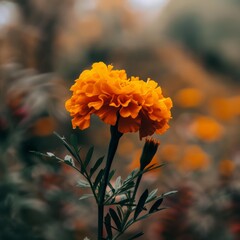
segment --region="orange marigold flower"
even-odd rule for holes
[[[203,151],[203,149],[197,145],[189,145],[184,151],[183,156],[180,162],[179,163],[180,169],[182,169],[184,171],[188,171],[203,170],[208,168],[210,164],[210,159],[207,153]]]
[[[53,134],[52,133],[56,127],[56,123],[52,117],[44,117],[39,119],[34,123],[34,124],[31,129],[32,133],[37,136],[47,136],[51,134]]]
[[[200,139],[204,140],[205,141],[215,141],[222,137],[224,130],[223,126],[219,124],[216,120],[210,117],[206,116],[198,116],[190,127],[191,131]]]
[[[111,125],[115,125],[118,118],[118,131],[122,133],[133,132],[139,131],[140,138],[152,135],[156,132],[160,134],[165,132],[169,127],[168,123],[171,117],[171,112],[172,102],[170,98],[163,97],[161,89],[156,82],[150,79],[146,82],[136,77],[127,78],[126,72],[123,70],[114,70],[112,65],[106,65],[102,62],[92,64],[92,69],[83,71],[70,89],[73,93],[72,97],[65,104],[67,110],[73,118],[72,121],[73,128],[78,127],[83,130],[90,126],[90,118],[92,114],[97,115],[104,122]]]
[[[176,94],[175,99],[176,103],[181,107],[188,108],[197,107],[203,102],[204,98],[204,93],[199,90],[195,88],[185,88],[181,90]]]
[[[221,161],[220,160],[219,167],[219,171],[222,176],[228,177],[232,175],[235,169],[235,165],[233,161],[228,159],[226,159]]]
[[[179,145],[173,144],[166,144],[162,146],[160,150],[160,154],[161,158],[165,161],[173,162],[177,161],[177,160],[179,157],[180,151],[181,149]]]
[[[236,117],[240,115],[240,112],[239,107],[235,107],[240,105],[240,96],[238,95],[235,96],[227,98],[214,98],[210,103],[210,109],[213,115],[220,119],[220,120],[229,121],[233,120]]]

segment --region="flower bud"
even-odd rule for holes
[[[155,139],[151,138],[147,138],[144,145],[142,153],[140,160],[140,170],[143,170],[146,166],[150,164],[153,158],[157,151],[158,147],[160,143],[160,142]]]

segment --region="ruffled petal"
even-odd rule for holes
[[[126,118],[120,117],[118,124],[118,128],[119,132],[123,133],[132,132],[137,132],[139,130],[141,122],[140,118],[134,119],[133,119],[130,117]]]
[[[107,124],[114,125],[116,124],[117,118],[117,108],[106,106],[100,109],[100,110],[96,112],[96,115],[103,121]]]

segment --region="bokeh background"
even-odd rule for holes
[[[159,193],[178,189],[177,194],[164,201],[164,205],[170,208],[130,229],[126,236],[142,228],[146,234],[140,239],[167,240],[239,240],[240,236],[240,28],[240,0],[234,0],[106,0],[0,0],[0,240],[79,240],[85,237],[96,240],[96,213],[93,202],[88,200],[78,201],[83,191],[75,186],[80,176],[67,166],[48,160],[38,158],[29,151],[53,152],[60,157],[68,154],[53,134],[54,130],[68,139],[72,132],[70,119],[64,107],[64,101],[71,95],[69,88],[82,70],[90,67],[93,62],[103,61],[120,69],[126,69],[129,76],[133,75],[145,80],[149,77],[159,82],[165,96],[170,96],[174,101],[173,117],[169,131],[162,136],[155,136],[161,143],[155,161],[168,163],[160,170],[144,177],[142,189],[159,187]],[[125,134],[121,141],[114,166],[117,170],[117,174],[125,176],[132,169],[137,168],[140,153],[144,142],[139,140],[137,134]],[[84,153],[90,145],[95,145],[95,157],[105,155],[109,138],[109,127],[100,122],[97,118],[93,118],[91,128],[83,131],[76,131]]]

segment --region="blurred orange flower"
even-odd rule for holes
[[[183,156],[179,163],[179,166],[181,170],[186,171],[190,171],[201,170],[205,169],[209,166],[210,160],[208,154],[202,150],[202,148],[197,145],[189,145],[184,151]]]
[[[155,132],[159,134],[164,133],[169,127],[168,123],[171,117],[171,112],[172,102],[170,98],[163,97],[161,89],[156,82],[150,79],[145,82],[137,77],[132,77],[128,80],[125,70],[114,70],[112,65],[106,65],[102,62],[92,64],[92,69],[83,71],[70,90],[74,92],[72,96],[65,104],[67,110],[73,118],[72,121],[73,128],[78,127],[83,130],[90,126],[90,118],[92,114],[97,115],[104,122],[111,125],[115,125],[119,115],[118,129],[120,133],[135,132],[139,131],[140,138],[154,134]]]
[[[43,117],[39,119],[34,123],[34,124],[31,129],[33,134],[37,136],[47,136],[51,134],[53,134],[52,133],[56,127],[56,123],[53,118],[49,117]]]
[[[234,162],[231,160],[226,159],[221,161],[220,160],[219,167],[219,171],[220,175],[227,177],[231,176],[235,168]]]
[[[228,121],[239,115],[240,115],[240,108],[236,106],[240,106],[240,96],[236,96],[228,98],[216,98],[211,101],[210,105],[210,109],[213,115],[222,120]]]
[[[160,154],[161,158],[165,161],[172,161],[172,162],[177,160],[179,157],[180,150],[179,146],[178,146],[174,144],[165,144],[167,145],[163,145],[160,150]]]
[[[181,90],[176,94],[175,99],[176,103],[181,107],[189,108],[199,106],[202,102],[204,97],[203,93],[199,90],[195,88],[185,88]]]
[[[214,141],[218,139],[222,136],[223,132],[223,127],[214,119],[207,116],[198,116],[193,123],[190,128],[193,133],[200,139],[204,140],[205,141]]]

